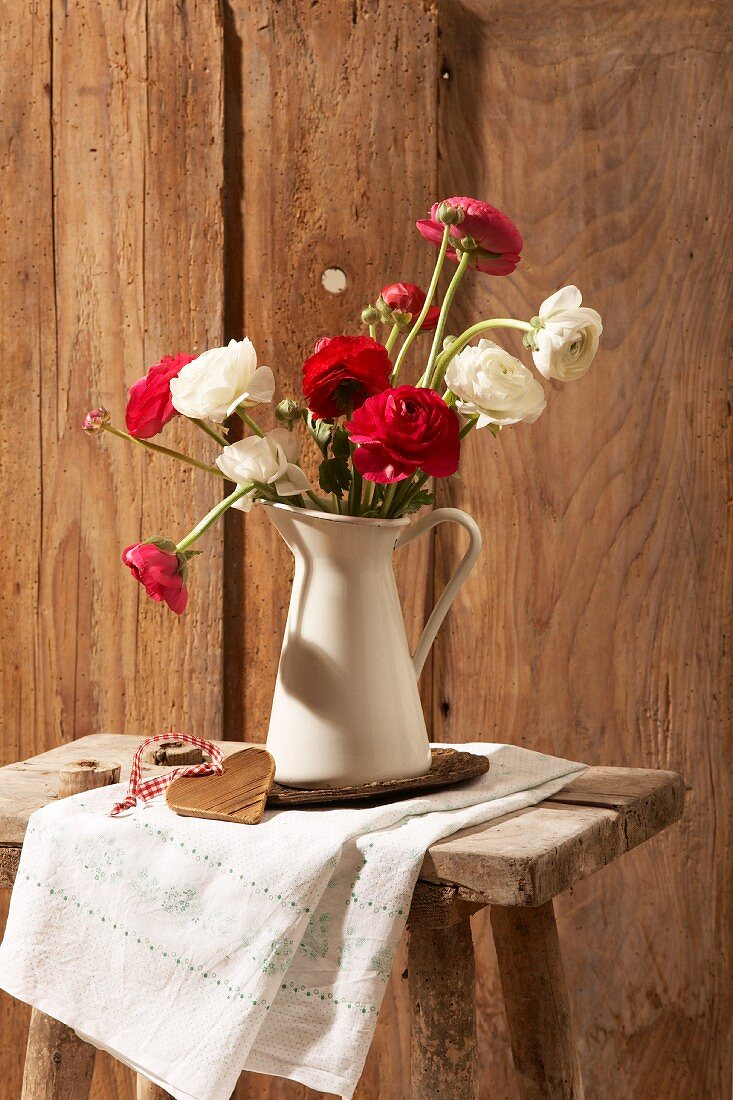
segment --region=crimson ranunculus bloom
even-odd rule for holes
[[[181,563],[176,553],[162,548],[154,542],[143,542],[128,547],[123,551],[122,560],[130,569],[133,575],[145,588],[148,595],[157,602],[165,602],[171,610],[180,615],[187,605],[188,593],[181,570]]]
[[[415,284],[400,282],[384,287],[381,292],[382,298],[391,310],[410,314],[413,320],[418,316],[424,305],[426,296],[420,287]],[[441,308],[431,305],[421,327],[421,331],[434,329],[437,324]]]
[[[303,364],[303,392],[311,412],[315,418],[333,419],[344,413],[349,406],[353,409],[360,407],[367,397],[379,393],[388,387],[392,365],[384,346],[369,337],[344,335],[322,338],[317,342],[314,352]]]
[[[472,263],[480,270],[491,275],[507,275],[513,272],[519,261],[523,243],[522,237],[515,225],[505,214],[487,203],[466,196],[457,196],[443,200],[452,207],[460,207],[466,216],[460,224],[452,225],[450,232],[452,238],[458,241],[467,236],[472,237],[477,245]],[[431,209],[430,218],[418,221],[416,225],[422,236],[438,247],[441,243],[445,226],[437,220],[437,211],[440,204],[436,202]],[[455,249],[448,247],[447,255],[454,263],[458,260]]]
[[[387,484],[405,479],[419,469],[430,476],[445,477],[455,473],[458,467],[460,452],[459,423],[457,415],[434,390],[404,385],[394,389],[390,389],[368,399],[345,426],[353,443],[357,444],[353,459],[356,467],[367,480]]]
[[[126,423],[129,433],[139,439],[146,439],[158,434],[168,421],[178,414],[171,401],[170,388],[170,381],[177,376],[181,368],[196,357],[183,353],[173,356],[166,356],[158,363],[150,367],[146,375],[131,386],[126,412]]]

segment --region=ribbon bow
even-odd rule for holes
[[[200,776],[212,774],[221,774],[223,770],[223,752],[211,742],[184,733],[167,733],[152,736],[144,740],[137,749],[133,757],[131,771],[126,798],[115,805],[109,814],[114,817],[125,810],[133,808],[139,803],[144,803],[162,793],[173,780],[180,776]],[[142,781],[142,756],[145,749],[152,744],[163,742],[183,742],[197,746],[204,750],[211,756],[211,760],[198,764],[172,768],[166,773]]]

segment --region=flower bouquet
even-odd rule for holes
[[[446,333],[455,295],[469,268],[494,277],[511,274],[520,261],[523,239],[511,219],[491,205],[468,197],[454,197],[435,204],[416,229],[438,252],[427,293],[407,281],[386,286],[360,317],[369,334],[324,336],[302,365],[302,394],[283,398],[274,411],[279,426],[267,432],[255,420],[254,409],[273,400],[276,379],[247,338],[200,354],[167,356],[131,387],[124,431],[114,425],[104,407],[88,412],[83,427],[90,434],[109,432],[158,453],[198,467],[234,486],[187,535],[177,540],[156,536],[126,548],[121,558],[150,596],[180,615],[188,604],[187,573],[196,542],[230,507],[248,512],[256,501],[265,507],[296,557],[296,575],[267,744],[274,746],[279,782],[336,784],[381,778],[407,778],[428,768],[427,741],[415,679],[444,614],[477,554],[480,540],[472,520],[454,509],[437,510],[410,527],[410,516],[435,500],[428,482],[457,474],[463,445],[472,431],[487,428],[497,436],[506,426],[535,421],[546,407],[544,389],[528,367],[485,335],[495,329],[518,329],[539,373],[547,379],[574,380],[586,373],[596,353],[602,328],[600,314],[583,305],[579,289],[568,285],[547,298],[529,321],[499,317],[479,320],[457,336]],[[468,527],[473,546],[434,610],[414,658],[408,653],[389,561],[393,550],[427,529],[445,518]],[[211,466],[151,441],[179,414],[210,436],[218,451]],[[355,668],[361,683],[391,685],[390,711],[356,685]],[[312,483],[300,462],[305,443],[317,459],[317,484]],[[456,265],[440,306],[435,299],[445,263]],[[229,442],[228,418],[240,419],[244,438]]]

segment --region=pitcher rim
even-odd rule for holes
[[[257,502],[261,507],[280,510],[296,515],[303,515],[322,520],[336,521],[361,526],[402,527],[410,524],[410,516],[390,518],[343,515],[290,505],[281,502],[265,501],[261,500]]]

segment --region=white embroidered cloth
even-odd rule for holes
[[[107,815],[125,787],[107,787],[49,804],[30,818],[0,954],[0,987],[77,1030],[85,1038],[159,1084],[178,1100],[228,1100],[242,1069],[286,1077],[350,1099],[359,1080],[424,853],[431,843],[452,833],[541,801],[584,772],[583,765],[508,746],[480,743],[460,747],[491,757],[489,773],[467,784],[375,807],[268,811],[257,827],[176,816],[160,798],[115,819]]]

